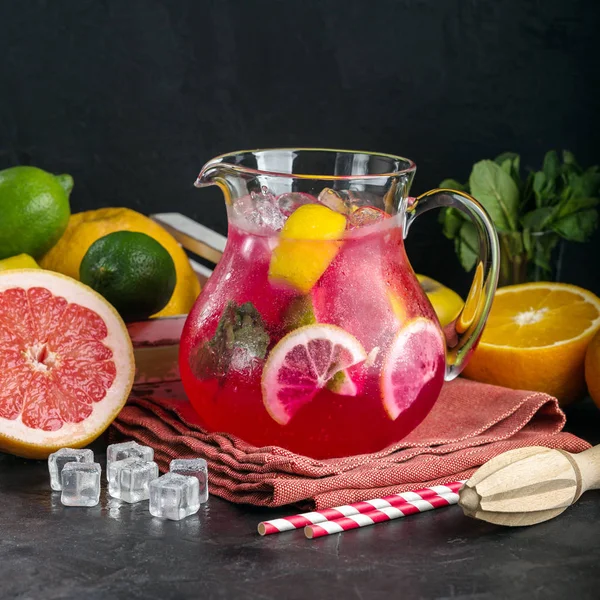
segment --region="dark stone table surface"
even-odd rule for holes
[[[532,598],[600,599],[600,491],[587,492],[577,504],[552,521],[528,528],[502,528],[466,518],[457,506],[315,540],[306,540],[300,531],[261,538],[255,530],[259,520],[290,514],[289,510],[266,510],[234,505],[212,496],[198,514],[177,523],[151,518],[146,502],[130,506],[108,498],[103,488],[100,506],[89,508],[62,508],[59,494],[50,492],[46,463],[0,454],[0,599],[181,599],[185,598],[310,599],[326,598],[353,599]],[[600,443],[600,413],[589,400],[569,409],[568,429],[593,443]],[[97,460],[104,464],[103,442],[94,444]]]

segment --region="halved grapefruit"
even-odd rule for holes
[[[132,344],[122,319],[108,302],[90,288],[68,277],[48,271],[26,269],[0,272],[0,450],[28,458],[44,458],[61,447],[84,447],[102,434],[124,405],[132,386],[135,371]]]
[[[326,386],[337,374],[354,365],[364,361],[367,357],[366,351],[354,336],[337,326],[326,324],[313,324],[298,328],[282,338],[271,351],[263,370],[262,379],[262,391],[264,404],[272,418],[281,425],[285,425],[302,406],[312,400],[319,390]],[[350,383],[345,380],[348,375],[344,373],[342,388],[346,395],[351,394]]]
[[[428,392],[437,395],[444,379],[445,365],[445,343],[438,327],[431,319],[417,318],[401,328],[393,342],[384,362],[381,385],[385,410],[391,420],[396,420],[398,416],[412,405],[429,385],[433,384],[438,389]]]

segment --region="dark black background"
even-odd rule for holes
[[[191,184],[203,163],[217,154],[242,148],[292,145],[338,147],[395,153],[413,158],[419,166],[412,193],[421,193],[449,176],[466,180],[473,162],[508,150],[521,152],[523,164],[538,167],[546,150],[568,148],[584,166],[600,163],[599,63],[598,58],[600,4],[595,0],[278,0],[29,0],[25,2],[0,0],[0,168],[29,163],[53,171],[73,174],[72,211],[112,205],[126,205],[146,213],[178,210],[225,234],[225,211],[217,189],[196,191]],[[411,231],[407,250],[415,268],[463,291],[469,277],[461,270],[450,242],[443,238],[434,214],[427,214]],[[568,245],[563,279],[600,292],[600,270],[595,266],[600,246],[600,233],[587,245]]]

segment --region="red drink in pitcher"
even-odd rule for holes
[[[438,397],[443,381],[459,372],[457,364],[446,365],[446,342],[435,314],[408,261],[403,242],[406,225],[406,186],[390,186],[391,175],[382,175],[359,193],[333,179],[333,188],[312,176],[302,192],[288,183],[304,179],[295,172],[283,186],[277,174],[220,162],[220,184],[228,197],[229,232],[225,252],[189,316],[181,339],[180,370],[186,393],[208,431],[231,433],[257,446],[277,445],[318,459],[377,451],[405,437],[427,415]],[[255,176],[261,184],[256,192],[247,183]],[[398,170],[397,183],[407,173]],[[236,196],[237,189],[251,192]]]

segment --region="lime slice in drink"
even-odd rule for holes
[[[311,401],[318,392],[341,371],[364,361],[367,357],[367,353],[356,338],[341,328],[327,324],[314,324],[298,328],[283,337],[271,351],[262,373],[262,389],[263,401],[270,415],[276,422],[285,425],[303,405]]]
[[[439,387],[435,392],[436,396],[442,385],[445,367],[445,344],[440,331],[433,321],[422,318],[416,318],[401,329],[394,340],[384,362],[382,373],[381,387],[383,394],[383,401],[386,412],[391,420],[396,420],[400,414],[411,406],[430,382]]]
[[[347,370],[345,369],[337,372],[328,382],[326,386],[330,391],[339,395],[348,396],[355,396],[357,393],[357,386],[350,376]]]

